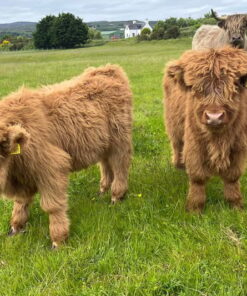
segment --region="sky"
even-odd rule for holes
[[[161,20],[170,17],[189,17],[196,18],[202,16],[212,8],[220,14],[218,15],[240,13],[247,13],[247,0],[200,0],[148,0],[150,1],[139,0],[84,0],[0,0],[0,23],[8,23],[18,21],[31,21],[36,22],[45,16],[51,14],[56,15],[62,12],[69,12],[81,18],[86,22],[108,20],[108,21],[137,19],[142,20],[148,19],[151,20]]]

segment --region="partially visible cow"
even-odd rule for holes
[[[216,48],[215,49],[223,47],[227,45],[234,47],[247,49],[247,39],[246,35],[247,25],[247,14],[240,14],[230,15],[226,17],[218,17],[216,12],[212,10],[212,14],[214,18],[218,21],[218,25],[202,25],[196,32],[193,38],[192,43],[192,49],[199,50],[205,49]]]
[[[69,220],[67,216],[67,194],[68,176],[71,171],[77,171],[99,162],[101,170],[100,192],[104,193],[111,187],[112,202],[117,202],[122,198],[127,190],[128,182],[128,172],[132,148],[131,141],[132,119],[132,95],[127,77],[120,67],[113,65],[108,65],[104,67],[91,68],[83,74],[68,81],[36,90],[32,90],[23,88],[0,101],[0,192],[14,201],[14,206],[11,223],[11,234],[17,233],[23,229],[28,218],[28,209],[36,192],[40,192],[40,200],[41,208],[49,214],[50,226],[50,236],[55,247],[67,238],[69,230]]]
[[[189,177],[189,191],[187,201],[187,209],[191,211],[202,211],[206,199],[205,190],[205,184],[212,175],[218,175],[224,180],[224,194],[227,201],[234,207],[240,208],[244,205],[240,189],[239,179],[244,172],[247,155],[247,91],[246,87],[247,71],[247,53],[243,50],[229,47],[223,49],[203,51],[187,51],[179,60],[169,63],[164,80],[165,100],[165,119],[166,129],[172,145],[173,155],[173,162],[176,167],[185,167]]]

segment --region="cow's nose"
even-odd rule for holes
[[[207,111],[205,112],[206,120],[208,125],[218,125],[222,123],[225,116],[225,112],[224,111],[216,113],[207,112]]]
[[[232,43],[237,43],[241,41],[242,41],[242,40],[241,36],[233,36],[232,39]]]

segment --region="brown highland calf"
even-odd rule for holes
[[[224,192],[225,198],[233,207],[240,208],[244,205],[240,189],[239,179],[245,168],[245,163],[247,156],[247,91],[246,87],[247,69],[247,54],[244,50],[231,48],[223,48],[223,49],[203,51],[187,51],[179,60],[169,63],[164,80],[164,87],[166,95],[165,104],[165,116],[166,128],[172,145],[173,155],[173,162],[176,167],[186,167],[190,183],[187,201],[187,210],[199,212],[203,209],[206,200],[205,189],[205,182],[213,175],[218,175],[224,180]]]
[[[15,234],[23,229],[28,218],[28,208],[36,192],[41,194],[41,208],[49,214],[50,228],[50,234],[54,247],[67,238],[69,230],[69,220],[67,216],[67,194],[68,176],[71,171],[77,171],[99,162],[101,170],[100,192],[104,194],[111,186],[112,202],[120,200],[127,191],[128,176],[132,147],[131,142],[132,120],[132,95],[127,77],[120,67],[113,65],[89,69],[83,74],[68,81],[34,90],[23,88],[0,101],[0,189],[2,193],[14,201],[10,234]]]

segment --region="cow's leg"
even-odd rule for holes
[[[230,181],[226,179],[224,181],[224,195],[227,202],[234,208],[243,208],[243,200],[242,195],[240,189],[240,185],[239,180],[234,181]]]
[[[69,220],[67,216],[68,205],[67,204],[67,197],[66,192],[67,187],[62,180],[62,187],[60,183],[59,185],[60,180],[58,179],[56,184],[48,190],[45,187],[41,192],[41,206],[43,210],[49,214],[49,227],[50,235],[52,242],[52,247],[55,248],[62,242],[65,241],[68,236],[69,232]]]
[[[116,203],[116,202],[121,200],[124,196],[127,191],[128,187],[128,174],[131,158],[131,152],[132,150],[131,143],[123,143],[121,147],[121,148],[114,150],[111,154],[108,159],[113,172],[113,177],[114,175],[113,181],[111,187],[111,195],[112,195],[111,199],[112,203]]]
[[[103,159],[105,160],[101,160],[100,165],[101,174],[100,187],[100,193],[102,194],[109,190],[110,186],[111,186],[113,179],[113,172],[108,161],[109,160]]]
[[[172,145],[172,162],[175,167],[180,169],[184,169],[185,167],[185,166],[182,154],[183,148],[183,142],[181,141],[177,142],[173,142]]]
[[[205,205],[206,199],[206,194],[205,189],[206,183],[210,176],[211,176],[210,171],[203,160],[203,153],[200,146],[195,139],[191,130],[188,127],[185,131],[185,139],[187,139],[185,142],[183,152],[184,159],[186,166],[186,171],[189,177],[189,191],[187,196],[187,200],[186,207],[188,211],[200,213],[203,209]]]
[[[12,214],[11,223],[11,229],[9,233],[9,235],[13,235],[16,234],[24,229],[29,216],[29,207],[32,202],[33,198],[31,197],[27,197],[23,198],[15,199]]]
[[[200,213],[203,209],[205,205],[206,198],[205,187],[206,180],[196,180],[190,179],[189,190],[189,192],[187,198],[187,202],[186,209],[191,212],[196,212]]]
[[[240,184],[239,180],[245,168],[245,162],[246,156],[243,150],[240,151],[235,153],[231,155],[231,165],[229,169],[221,173],[221,176],[224,182],[224,196],[226,200],[230,205],[231,206],[235,208],[243,208],[243,198],[240,189]]]
[[[41,197],[40,201],[41,207],[49,216],[49,225],[50,235],[52,242],[52,246],[55,248],[68,237],[69,229],[69,220],[67,216],[68,205],[67,202],[67,194],[68,178],[70,167],[71,160],[69,155],[55,146],[50,145],[46,145],[41,161],[41,165],[44,169],[40,172],[38,184],[38,190],[40,193]]]

